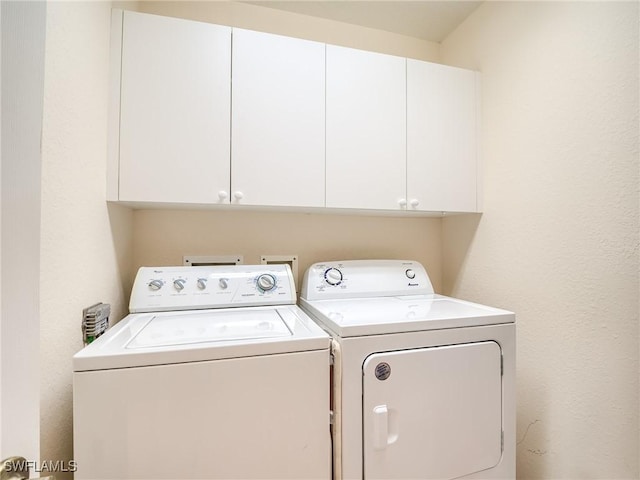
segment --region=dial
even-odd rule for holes
[[[219,287],[223,290],[227,289],[228,287],[228,279],[224,278],[220,278],[218,282]]]
[[[174,288],[179,292],[183,290],[185,286],[186,280],[184,279],[175,279],[173,283]]]
[[[270,274],[262,274],[256,279],[256,284],[259,290],[264,293],[273,290],[276,286],[276,280],[274,276]]]
[[[405,273],[406,273],[406,276],[410,279],[414,279],[416,275],[413,269],[407,269]]]
[[[198,278],[197,281],[197,288],[200,290],[205,290],[207,286],[207,279],[205,278]]]
[[[157,291],[161,289],[164,283],[162,280],[156,279],[154,279],[150,281],[148,285],[151,290],[153,291]]]
[[[327,269],[324,273],[324,278],[327,284],[335,286],[338,285],[342,282],[343,278],[342,272],[338,269],[334,267]]]

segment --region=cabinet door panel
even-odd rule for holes
[[[231,28],[202,23],[125,11],[124,18],[122,50],[119,187],[119,199],[127,201],[217,203],[219,190],[228,191],[230,172],[230,76]]]
[[[419,204],[414,208],[423,210],[471,212],[477,211],[478,154],[477,137],[477,98],[476,94],[477,72],[409,59],[407,63],[407,194],[410,210],[412,200],[418,200]]]
[[[324,207],[325,187],[324,176],[325,156],[325,44],[234,28],[233,35],[232,156],[232,192],[242,192],[242,199],[232,198],[232,203],[259,205]]]
[[[327,122],[326,139],[327,157],[326,174],[328,207],[376,209],[400,209],[398,201],[406,195],[406,59],[397,57],[327,45],[327,103],[326,108]]]

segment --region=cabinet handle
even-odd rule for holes
[[[420,202],[416,199],[412,199],[410,202],[411,207],[415,208],[418,207]]]
[[[403,198],[402,198],[398,200],[398,205],[402,208],[406,207],[407,204],[407,200]]]
[[[222,190],[218,192],[218,196],[221,201],[226,200],[224,199],[228,198],[228,192],[223,190]]]
[[[235,191],[233,195],[236,200],[241,200],[244,196],[242,192],[240,191]]]

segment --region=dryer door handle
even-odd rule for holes
[[[386,405],[378,405],[373,408],[373,445],[375,450],[382,450],[386,448],[388,444],[388,409]]]

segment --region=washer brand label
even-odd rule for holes
[[[383,362],[378,364],[375,368],[375,375],[378,380],[383,381],[389,378],[389,377],[391,373],[391,368],[389,364],[385,362]]]

